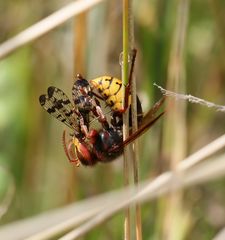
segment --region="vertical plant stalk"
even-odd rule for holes
[[[125,93],[125,87],[128,83],[128,67],[129,69],[128,62],[129,41],[129,23],[128,19],[129,13],[129,0],[123,0],[123,46],[122,67],[122,76],[123,96],[123,105],[124,107]],[[125,210],[124,231],[124,240],[129,240],[130,238],[130,232],[131,226],[130,228],[131,223],[130,214],[130,207],[129,207]],[[128,150],[129,146],[124,148],[124,155],[123,153],[124,159],[124,182],[125,186],[129,185],[129,167],[128,160],[129,154]],[[123,115],[123,140],[125,140],[129,135],[129,111],[126,111]]]
[[[134,31],[132,9],[132,1],[124,0],[123,3],[123,56],[122,75],[123,85],[124,89],[123,92],[125,96],[125,87],[128,83],[128,69],[129,71],[128,58],[129,50],[134,48]],[[128,158],[132,156],[133,180],[137,186],[139,180],[138,167],[139,158],[138,157],[138,142],[137,140],[133,143],[132,148],[129,146],[124,149],[124,177],[125,185],[129,185],[129,179],[130,173],[132,169],[129,167],[131,162],[128,161]],[[136,85],[135,79],[132,73],[131,86],[131,102],[132,102],[131,106],[132,118],[132,132],[137,131],[138,127],[137,118]],[[136,240],[142,240],[141,212],[140,204],[139,206],[138,202],[135,206],[135,218]],[[129,239],[130,231],[131,231],[130,227],[131,223],[130,212],[131,208],[126,210],[126,215],[124,229],[124,239]],[[124,114],[123,120],[124,126],[123,131],[124,141],[129,135],[129,111],[126,111],[126,114]],[[125,99],[123,95],[123,100]]]
[[[138,130],[137,113],[137,102],[136,95],[137,97],[136,90],[136,85],[135,78],[132,79],[131,90],[131,99],[132,127],[132,133],[136,132]],[[139,148],[138,139],[137,139],[133,142],[132,147],[132,158],[133,162],[132,166],[133,168],[133,172],[134,184],[138,186],[139,180]],[[136,203],[135,206],[135,221],[136,239],[138,240],[142,240],[142,233],[141,214],[141,207],[139,203]]]
[[[85,75],[85,59],[87,40],[87,36],[86,32],[87,28],[86,22],[87,12],[85,11],[80,14],[76,17],[74,18],[73,25],[73,82],[77,73],[82,73],[80,74]],[[71,171],[70,178],[71,183],[70,186],[71,186],[69,190],[70,190],[69,194],[76,192],[74,190],[77,186],[75,185],[77,181],[75,180],[77,176],[76,173],[78,172],[73,168],[71,168],[72,173]]]
[[[104,0],[78,0],[70,3],[64,7],[38,22],[38,23],[34,24],[30,27],[21,32],[14,37],[13,37],[1,44],[0,45],[0,59],[6,56],[18,48],[38,38],[54,29],[76,15],[77,15],[82,12],[91,8],[95,5],[99,3]]]
[[[189,0],[176,1],[178,2],[177,10],[177,14],[175,30],[172,43],[172,47],[170,57],[168,68],[168,77],[167,88],[177,91],[185,92],[185,66],[184,57],[185,43],[188,19],[189,5]],[[185,112],[186,106],[184,102],[172,100],[168,100],[169,110],[167,114],[167,118],[165,125],[166,155],[170,161],[170,165],[173,171],[186,154],[186,124],[185,122],[186,116]],[[165,214],[164,235],[167,240],[175,240],[184,238],[185,230],[188,225],[188,220],[187,215],[182,207],[183,197],[182,191],[178,191],[169,195]],[[173,140],[171,143],[171,136],[173,136]]]
[[[223,1],[215,0],[211,0],[209,1],[211,5],[208,7],[211,7],[212,11],[214,15],[215,22],[217,30],[218,34],[219,32],[220,38],[219,36],[220,41],[219,42],[219,46],[222,52],[221,52],[220,56],[221,60],[220,63],[225,69],[225,29],[224,12]]]
[[[85,75],[85,60],[87,41],[87,27],[86,23],[87,13],[86,11],[77,16],[74,20],[74,62],[73,73],[75,77],[76,73],[76,71],[77,71],[83,75]]]
[[[133,71],[131,82],[131,109],[132,129],[132,133],[136,132],[138,130],[137,111],[137,101],[136,80],[134,74],[134,68]],[[132,146],[132,163],[133,172],[134,184],[138,186],[139,180],[139,161],[140,163],[139,154],[139,143],[137,138],[133,143]],[[135,205],[135,223],[136,239],[138,240],[142,240],[142,233],[141,212],[141,206],[138,202]],[[131,49],[134,49],[134,21],[132,4],[132,0],[131,0],[130,9],[129,21],[130,27],[130,32],[129,37],[130,41]]]

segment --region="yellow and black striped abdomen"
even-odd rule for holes
[[[113,111],[120,111],[122,108],[122,82],[121,80],[114,77],[108,76],[101,76],[90,81],[92,87],[96,89],[104,99],[107,105],[109,105]]]

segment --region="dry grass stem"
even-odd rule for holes
[[[15,233],[18,238],[33,240],[49,239],[49,238],[78,225],[86,220],[91,219],[69,234],[73,239],[84,234],[119,211],[131,204],[148,200],[161,196],[163,194],[179,189],[218,178],[225,175],[225,168],[224,155],[221,156],[201,164],[195,165],[199,162],[225,147],[225,135],[224,135],[212,142],[181,162],[177,167],[176,171],[165,172],[151,182],[150,180],[140,183],[138,188],[134,186],[106,194],[74,204],[64,208],[40,215],[31,219],[19,221],[18,223],[13,223],[0,227],[0,239],[10,240],[11,239],[15,239]]]
[[[0,167],[0,174],[3,175],[8,175],[6,176],[10,179],[9,180],[7,187],[7,191],[4,195],[4,197],[2,197],[0,205],[0,220],[2,217],[7,211],[13,199],[15,192],[15,184],[14,179],[10,172],[5,167],[1,166]]]
[[[138,130],[137,111],[137,94],[135,73],[134,68],[132,73],[131,84],[131,104],[130,108],[131,108],[132,129],[132,133],[136,132]],[[133,178],[134,184],[138,186],[139,182],[139,163],[140,159],[139,150],[139,143],[138,138],[133,142],[131,151],[132,155],[131,154],[132,158]],[[141,211],[141,207],[139,203],[138,203],[134,206],[135,208],[135,222],[136,240],[142,240],[142,230]],[[130,26],[129,39],[132,51],[135,48],[134,43],[134,22],[133,9],[131,6],[130,9],[129,22]],[[131,0],[131,4],[129,5],[133,6],[133,1]],[[133,68],[135,67],[135,62],[132,64],[134,64]],[[135,59],[136,57],[136,52],[135,54]]]
[[[129,39],[129,35],[130,27],[128,19],[130,8],[129,9],[130,4],[129,0],[123,0],[123,19],[122,23],[123,35],[123,61],[121,67],[122,65],[122,81],[123,93],[122,97],[123,103],[123,108],[125,105],[125,87],[128,83],[128,73],[129,65],[128,61],[129,43],[130,45]],[[130,177],[129,150],[130,146],[128,146],[124,148],[123,156],[124,158],[123,164],[124,163],[123,171],[124,177],[124,183],[127,187],[130,183]],[[130,206],[127,206],[129,207],[125,209],[124,230],[124,240],[129,240],[130,238],[131,225]],[[123,115],[123,140],[126,140],[129,136],[129,111],[126,111]]]
[[[76,15],[77,15],[89,9],[104,0],[78,0],[71,3],[52,14],[44,19],[33,25],[20,33],[14,37],[6,41],[0,45],[0,59],[4,57],[13,51],[22,46],[38,38],[52,30],[65,22]]]
[[[57,4],[42,4],[37,1],[28,7],[23,1],[19,4],[4,4],[4,11],[1,17],[3,38],[5,42],[0,43],[0,60],[6,58],[1,67],[2,104],[0,124],[3,128],[3,135],[8,136],[3,143],[3,151],[0,156],[0,160],[9,167],[10,171],[0,165],[1,191],[0,218],[3,222],[0,228],[0,239],[9,240],[19,239],[30,240],[46,240],[50,239],[69,240],[84,238],[84,235],[92,231],[119,213],[123,219],[118,230],[114,231],[120,220],[116,219],[112,222],[113,228],[112,235],[122,235],[123,240],[140,240],[149,233],[142,231],[141,206],[146,201],[150,207],[156,206],[157,216],[150,216],[148,225],[151,229],[152,238],[171,240],[185,239],[188,235],[207,237],[218,228],[223,220],[216,212],[221,210],[220,198],[223,191],[215,198],[206,193],[202,194],[198,192],[183,202],[184,189],[190,188],[195,190],[198,184],[203,184],[206,189],[215,180],[222,180],[225,176],[225,134],[221,136],[187,157],[196,139],[196,130],[202,132],[202,122],[208,125],[207,132],[201,139],[205,141],[220,129],[219,120],[201,113],[190,115],[190,129],[187,131],[187,104],[194,103],[211,109],[220,118],[225,111],[225,102],[215,103],[214,94],[222,91],[225,65],[225,26],[222,0],[210,0],[211,7],[206,8],[198,15],[201,5],[195,3],[190,9],[190,0],[183,0],[170,3],[166,1],[148,1],[138,2],[137,7],[133,7],[134,0],[112,1],[113,5],[103,0],[74,0],[66,5],[56,8]],[[134,21],[133,10],[138,34],[137,43],[141,58],[140,73],[141,79],[158,79],[155,85],[159,91],[148,86],[148,94],[154,94],[155,90],[166,99],[166,112],[163,123],[163,135],[160,131],[160,140],[155,141],[153,148],[158,142],[160,157],[157,161],[157,170],[147,169],[157,159],[151,159],[143,164],[144,173],[156,177],[139,182],[139,160],[136,86],[135,77],[132,78],[131,91],[131,111],[126,111],[123,117],[123,140],[128,139],[131,129],[129,112],[132,114],[132,131],[137,138],[124,148],[124,162],[114,162],[111,166],[98,166],[93,169],[82,169],[78,173],[65,162],[55,160],[64,156],[58,146],[57,138],[60,127],[50,126],[45,118],[39,110],[38,97],[43,90],[40,82],[45,79],[57,86],[71,74],[71,61],[65,62],[68,58],[67,53],[74,54],[74,71],[87,75],[85,64],[94,61],[88,75],[101,75],[110,63],[110,72],[114,72],[115,58],[123,30],[123,55],[121,60],[123,97],[124,102],[125,88],[129,81],[130,58],[129,54],[134,47]],[[75,152],[80,152],[87,161],[95,156],[102,160],[98,150],[105,144],[101,145],[101,125],[91,112],[87,127],[96,129],[98,133],[96,142],[84,137],[80,142],[81,131],[78,145],[68,143],[68,148],[73,147]],[[56,101],[51,97],[52,103],[47,112],[54,116],[58,115],[58,119],[64,123],[68,117],[72,126],[74,122],[80,129],[80,117],[76,110],[77,101],[64,100],[58,94]],[[121,166],[123,170],[112,183],[112,188],[124,179],[124,186],[114,191],[104,185]],[[32,49],[32,60],[29,51],[21,51],[7,58],[10,54],[38,38],[36,49]],[[70,28],[50,38],[38,39],[53,30],[60,30],[65,22],[72,23]],[[196,219],[200,216],[208,217],[207,230],[202,232],[196,226]],[[36,8],[38,21],[32,25],[26,23],[31,20],[27,14],[29,7]],[[209,101],[187,94],[186,86],[203,91],[197,96],[202,97],[206,94]],[[13,35],[17,25],[15,19],[23,22],[24,30]],[[225,228],[216,234],[213,240],[225,240]],[[196,201],[202,201],[197,214],[191,215],[191,209],[196,207]],[[92,194],[95,196],[77,201],[75,195],[84,196]],[[212,189],[214,193],[222,190],[220,185]],[[40,213],[60,204],[65,206]],[[96,196],[105,186],[108,192]],[[99,238],[112,234],[104,230]],[[62,48],[61,56],[57,57],[57,48]],[[69,48],[70,43],[74,45],[72,53]],[[38,212],[39,215],[23,219]],[[57,10],[47,16],[52,8]],[[71,43],[71,31],[75,41]],[[107,115],[113,111],[106,108]],[[91,11],[98,4],[99,9]],[[19,156],[15,163],[15,153]],[[101,170],[101,178],[97,177],[99,172]],[[122,26],[117,24],[123,19]],[[211,84],[211,79],[215,80],[215,84]],[[70,112],[65,111],[68,105]],[[8,40],[3,36],[11,36]],[[29,46],[21,50],[29,50]],[[77,175],[82,182],[76,180]],[[159,200],[152,203],[153,198]],[[113,95],[109,86],[108,91]],[[187,33],[188,44],[186,49]]]
[[[151,182],[146,183],[142,183],[139,191],[137,188],[132,188],[133,191],[130,191],[125,199],[121,199],[113,205],[109,206],[94,217],[76,229],[72,231],[59,240],[69,240],[76,239],[82,236],[98,225],[106,220],[116,213],[130,204],[141,202],[161,196],[167,193],[176,191],[181,189],[187,186],[195,185],[198,183],[204,182],[210,180],[216,179],[217,177],[224,176],[225,172],[224,154],[216,159],[213,159],[209,162],[202,164],[202,166],[197,166],[189,171],[183,172],[182,177],[178,174],[182,172],[167,172],[161,175]]]
[[[220,232],[216,234],[216,236],[211,240],[224,240],[225,238],[225,228],[223,228],[223,229],[219,231]]]
[[[175,102],[175,103],[168,99],[167,106],[174,104],[173,107],[169,109],[165,118],[164,126],[164,134],[163,139],[164,145],[163,154],[169,162],[171,170],[174,170],[180,162],[187,154],[187,147],[186,136],[187,132],[186,125],[186,107],[185,103]],[[185,69],[185,48],[189,9],[189,0],[182,0],[177,2],[175,27],[173,35],[172,44],[168,66],[168,80],[166,84],[177,91],[181,91],[186,88]],[[185,213],[183,207],[183,196],[182,191],[170,194],[165,200],[165,206],[166,204],[164,215],[164,224],[162,234],[168,240],[177,240],[182,238],[182,236],[178,236],[177,226],[181,225],[180,220]],[[169,140],[173,134],[173,141]]]
[[[86,76],[86,64],[85,66],[86,61],[85,56],[86,56],[87,44],[87,12],[83,12],[83,13],[78,15],[74,20],[74,32],[73,30],[74,37],[73,46],[74,44],[73,53],[74,51],[73,66],[73,70],[74,74],[72,75],[76,76],[77,71],[81,73],[82,73],[82,75]]]
[[[114,194],[112,191],[111,193],[103,194],[100,196],[95,197],[73,204],[67,206],[61,209],[58,209],[35,217],[28,220],[24,220],[19,223],[14,223],[10,224],[13,228],[20,229],[22,228],[20,238],[28,240],[33,240],[48,239],[59,234],[69,230],[74,227],[80,224],[84,221],[92,217],[96,214],[100,212],[107,204],[114,204]],[[0,228],[0,239],[15,239],[15,235],[11,232],[7,231],[8,227],[6,226],[5,230]]]
[[[200,104],[201,105],[205,106],[209,108],[214,108],[217,110],[215,111],[225,112],[225,106],[223,105],[219,105],[205,100],[191,95],[189,94],[182,94],[167,90],[158,85],[154,83],[155,86],[159,88],[163,95],[170,97],[172,97],[176,99],[177,100],[186,100],[192,103]]]
[[[199,163],[203,160],[212,155],[221,149],[224,148],[225,144],[225,134],[215,140],[211,143],[202,148],[198,151],[185,159],[185,161],[183,161],[179,164],[178,169],[178,170],[183,171],[187,170]]]

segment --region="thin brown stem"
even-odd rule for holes
[[[176,91],[184,91],[186,86],[185,77],[185,64],[184,60],[186,35],[188,19],[189,7],[189,0],[182,0],[178,1],[177,12],[176,24],[173,39],[172,46],[168,68],[168,78],[167,87]],[[166,153],[167,157],[170,161],[171,169],[175,169],[181,160],[185,157],[186,153],[186,125],[185,121],[186,117],[186,106],[184,102],[172,101],[171,98],[168,102],[170,105],[166,120],[165,125],[166,134],[165,135],[167,152]],[[166,202],[165,222],[164,227],[163,238],[169,240],[174,240],[184,238],[177,235],[177,227],[181,225],[186,227],[185,222],[181,223],[180,220],[184,214],[183,203],[183,195],[181,191],[174,193],[170,194]],[[173,136],[173,140],[171,143],[171,136]],[[184,230],[183,232],[180,234],[184,234]]]
[[[79,0],[74,2],[73,2],[64,7],[47,17],[43,19],[37,23],[26,29],[14,37],[6,41],[0,45],[0,59],[6,56],[18,48],[36,39],[49,32],[55,28],[62,24],[76,15],[90,8],[104,0]]]
[[[128,61],[129,41],[129,23],[128,19],[129,13],[129,0],[123,0],[123,54],[122,73],[123,93],[123,108],[125,104],[125,87],[128,83]],[[128,146],[124,148],[124,182],[125,186],[129,185],[130,181],[129,180],[129,171],[130,173],[128,157],[129,159],[129,146]],[[130,207],[129,207],[125,209],[124,234],[124,240],[129,240],[130,238],[131,225],[130,212]],[[129,135],[129,111],[126,111],[123,115],[123,140],[125,140]]]
[[[130,89],[131,87],[131,111],[132,117],[131,115],[132,123],[132,133],[137,132],[138,128],[138,124],[137,117],[138,116],[137,111],[137,100],[136,79],[133,73],[134,73],[134,62],[132,62],[130,77],[132,79],[130,80],[131,84]],[[139,154],[139,150],[138,139],[137,139],[133,142],[131,152],[132,150],[132,156],[133,178],[134,184],[138,186],[139,182],[139,161],[140,163]],[[139,203],[135,204],[135,221],[136,239],[138,240],[142,240],[142,232],[141,211],[141,207]],[[131,7],[129,20],[130,24],[130,33],[129,37],[131,45],[131,48],[134,49],[134,24],[133,20],[134,18],[132,13],[132,7]],[[135,51],[135,58],[136,56],[136,49]]]

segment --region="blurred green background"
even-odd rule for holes
[[[0,191],[2,206],[7,206],[6,194],[16,188],[7,212],[1,219],[2,224],[25,218],[79,200],[118,188],[123,186],[123,163],[121,159],[105,165],[100,164],[93,168],[83,167],[77,168],[69,163],[64,153],[62,145],[62,132],[66,127],[50,116],[40,107],[38,99],[46,90],[49,85],[58,86],[70,96],[75,73],[82,73],[88,80],[101,75],[110,75],[120,78],[119,56],[122,50],[122,2],[117,0],[104,2],[79,17],[69,21],[35,41],[17,50],[0,61]],[[223,105],[225,101],[225,22],[224,14],[225,2],[221,0],[212,0],[206,1],[196,0],[189,3],[189,16],[184,47],[185,91],[195,96]],[[177,23],[178,1],[172,0],[140,0],[134,2],[135,46],[138,51],[135,74],[137,79],[138,90],[145,112],[160,96],[160,91],[152,86],[154,82],[166,88],[168,77],[170,57],[175,30]],[[180,239],[211,239],[225,223],[225,199],[224,178],[215,182],[192,188],[185,192],[182,198],[182,205],[189,217]],[[1,43],[67,4],[70,1],[42,0],[37,1],[14,0],[8,1],[0,0],[0,39]],[[181,140],[186,144],[186,155],[188,155],[224,133],[225,125],[224,114],[208,108],[188,103],[186,119],[186,138]],[[140,180],[155,176],[163,170],[167,170],[169,165],[163,157],[162,121],[141,139],[141,149]],[[166,224],[164,220],[166,199],[160,201],[155,201],[144,205],[142,209],[143,239],[164,239]],[[123,214],[119,214],[103,226],[89,233],[85,239],[120,239],[123,231]],[[169,137],[172,142],[174,136],[172,132]],[[180,226],[171,226],[180,230]]]

